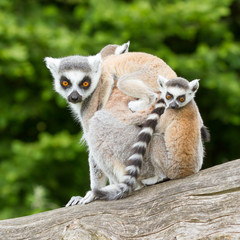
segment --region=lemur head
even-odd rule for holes
[[[160,89],[162,96],[164,99],[168,108],[177,109],[183,107],[189,103],[194,97],[199,87],[199,79],[196,79],[190,82],[183,78],[177,77],[169,80],[159,75],[158,82],[160,86]]]
[[[76,55],[62,58],[55,58],[47,57],[44,59],[47,67],[50,71],[54,79],[54,87],[57,92],[70,103],[80,103],[94,92],[100,79],[102,62],[101,55],[97,54],[98,55],[85,57]]]
[[[119,55],[125,53],[127,53],[129,49],[130,41],[128,41],[128,42],[121,45],[110,44],[106,46],[102,49],[100,53],[103,59],[108,56],[111,55]]]

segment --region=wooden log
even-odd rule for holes
[[[201,171],[197,174],[178,180],[173,180],[148,187],[134,193],[130,196],[124,199],[110,202],[98,201],[85,205],[80,205],[66,208],[62,208],[30,216],[0,221],[0,240],[7,240],[34,239],[53,240],[57,239],[68,240],[132,240],[167,239],[165,240],[178,239],[187,239],[191,240],[198,239],[240,239],[240,159],[229,162]]]

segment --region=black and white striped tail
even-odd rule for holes
[[[148,117],[137,137],[137,142],[133,146],[133,154],[129,157],[128,162],[126,169],[126,175],[124,175],[122,182],[118,184],[114,185],[110,185],[105,187],[101,189],[95,189],[94,192],[97,200],[98,199],[111,200],[115,200],[126,197],[134,188],[136,184],[140,171],[142,165],[143,159],[145,152],[154,132],[159,119],[164,112],[166,107],[166,103],[165,103],[164,99],[160,99],[156,104],[154,109]]]

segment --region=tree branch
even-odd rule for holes
[[[131,239],[167,239],[240,239],[240,233],[240,160],[236,160],[201,171],[197,174],[188,177],[183,179],[173,180],[148,187],[136,192],[127,198],[121,200],[109,202],[101,201],[94,202],[87,205],[64,208],[24,217],[0,221],[0,239],[8,240],[33,239],[52,239],[75,240],[96,239],[107,240],[112,239],[116,240]]]

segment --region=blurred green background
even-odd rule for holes
[[[154,54],[165,60],[179,75],[190,80],[200,78],[200,89],[197,94],[196,100],[203,118],[211,133],[211,143],[206,144],[206,155],[204,168],[239,158],[240,105],[240,0],[138,0],[64,0],[40,1],[24,0],[0,0],[0,79],[1,83],[0,92],[0,206],[0,219],[16,217],[35,213],[64,206],[72,195],[83,195],[89,188],[89,178],[86,146],[79,144],[81,136],[80,126],[73,118],[64,101],[53,91],[52,78],[43,61],[46,56],[59,57],[76,54],[85,55],[96,54],[101,48],[110,43],[120,44],[131,40],[130,51],[142,51]]]

